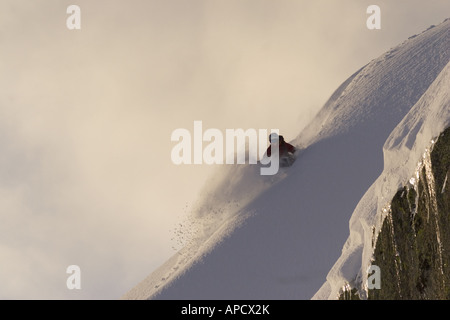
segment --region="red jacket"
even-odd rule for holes
[[[279,155],[281,156],[285,156],[289,153],[292,153],[292,155],[295,151],[296,150],[294,146],[288,143],[283,140],[279,142]],[[271,155],[271,146],[269,146],[267,150],[267,156],[270,157]]]

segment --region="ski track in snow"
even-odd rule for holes
[[[383,210],[399,187],[410,180],[424,151],[432,140],[450,123],[449,89],[450,85],[450,19],[443,23],[409,39],[363,67],[340,86],[311,123],[292,143],[305,149],[292,167],[273,177],[260,175],[257,165],[225,166],[210,181],[191,217],[196,229],[188,243],[168,261],[121,298],[130,299],[335,299],[343,286],[364,283],[365,272],[370,264],[373,236],[381,226]]]

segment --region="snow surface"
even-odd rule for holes
[[[407,40],[362,68],[341,85],[310,124],[292,143],[304,149],[292,167],[283,169],[275,176],[261,176],[257,165],[223,166],[211,180],[185,228],[186,244],[173,257],[124,295],[123,299],[334,299],[343,285],[364,283],[364,274],[371,262],[373,228],[379,229],[382,219],[382,211],[399,187],[409,181],[430,141],[450,124],[450,19],[443,23]]]

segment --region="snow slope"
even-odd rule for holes
[[[313,298],[320,299],[336,298],[340,289],[347,283],[359,289],[363,297],[367,296],[366,288],[367,270],[371,264],[371,259],[374,249],[372,240],[379,232],[384,218],[388,212],[390,203],[396,192],[408,183],[417,184],[418,170],[423,162],[430,161],[430,150],[435,142],[436,137],[450,125],[450,61],[429,88],[393,131],[383,146],[384,160],[384,169],[382,173],[362,198],[355,210],[350,221],[350,235],[344,247],[342,254],[328,275],[327,281]]]
[[[305,148],[293,166],[273,177],[260,175],[256,165],[223,166],[209,184],[184,232],[188,239],[185,246],[163,265],[124,295],[122,299],[285,299],[336,298],[338,291],[346,282],[363,281],[365,268],[370,264],[372,225],[379,223],[379,213],[384,202],[397,187],[411,176],[427,142],[449,123],[448,105],[450,45],[450,19],[441,24],[409,39],[359,70],[339,87],[312,122],[292,143]]]

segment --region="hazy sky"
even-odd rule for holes
[[[449,0],[400,0],[396,1],[330,0],[132,0],[63,1],[59,0],[1,0],[0,5],[0,254],[0,298],[113,299],[118,298],[173,254],[174,230],[196,200],[204,181],[217,167],[204,165],[176,166],[171,162],[171,132],[179,127],[193,131],[193,120],[202,120],[204,128],[280,129],[287,140],[293,139],[314,115],[338,86],[358,69],[390,48],[448,17],[450,6]],[[381,7],[382,30],[366,29],[366,9],[372,3]],[[81,30],[68,30],[66,7],[76,3],[81,9]],[[73,263],[81,268],[81,290],[68,290],[66,268]]]

